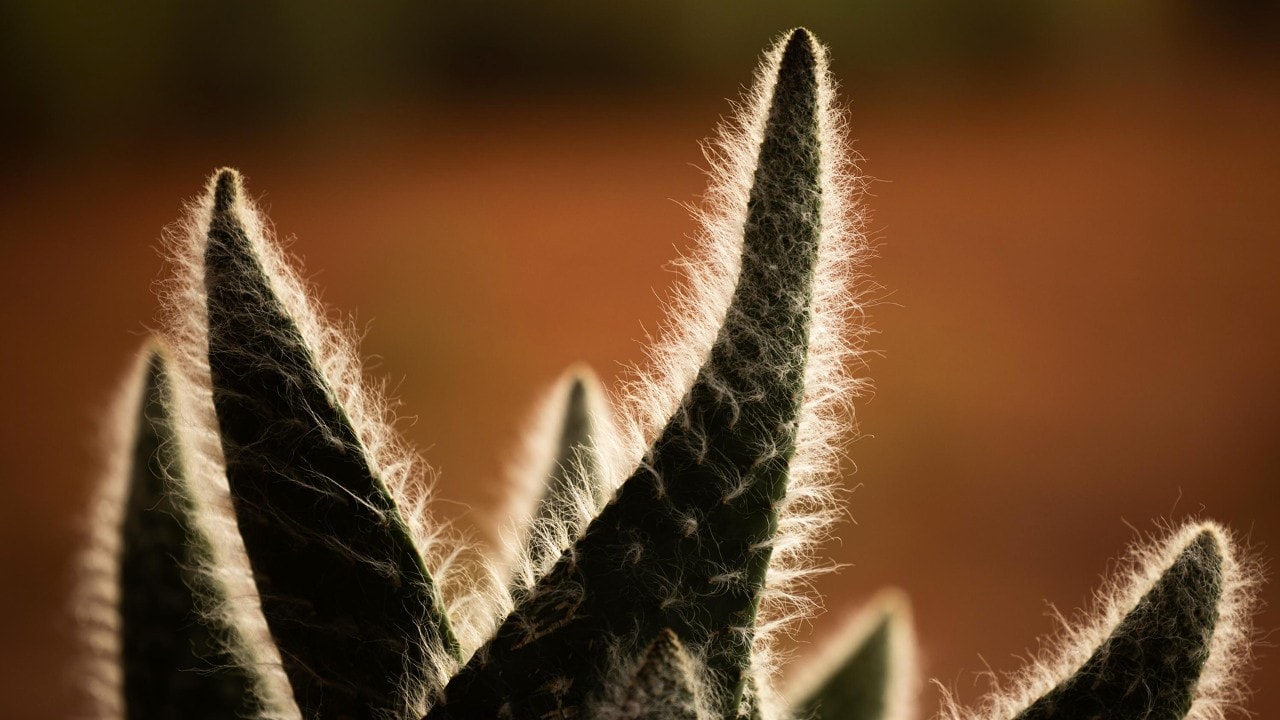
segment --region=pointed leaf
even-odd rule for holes
[[[406,712],[405,688],[425,684],[427,693],[437,690],[427,665],[443,652],[456,656],[457,646],[437,599],[434,584],[389,491],[371,463],[354,427],[318,368],[315,348],[309,347],[266,272],[256,243],[266,242],[248,235],[239,177],[229,170],[216,176],[205,260],[211,379],[229,483],[239,525],[261,595],[264,613],[280,650],[300,708],[307,718],[363,717]]]
[[[886,616],[853,652],[843,666],[812,696],[800,704],[795,712],[797,717],[827,720],[880,720],[884,715],[889,676],[889,643],[890,625]]]
[[[526,537],[525,553],[532,568],[538,573],[559,557],[560,550],[538,541],[539,536],[554,536],[562,533],[546,532],[546,527],[576,524],[580,504],[589,498],[597,512],[606,501],[602,477],[601,461],[596,444],[597,420],[593,419],[589,394],[595,390],[588,385],[595,380],[580,373],[572,378],[567,395],[555,453],[546,481],[545,490],[536,507]]]
[[[1142,718],[1146,720],[1180,720],[1189,712],[1201,672],[1209,655],[1211,641],[1218,618],[1218,603],[1223,591],[1222,551],[1213,532],[1206,530],[1194,536],[1171,565],[1089,659],[1072,675],[1017,716],[1021,720],[1075,720],[1081,718]]]
[[[194,524],[192,501],[182,488],[184,465],[170,404],[170,389],[164,357],[153,351],[146,366],[144,387],[122,527],[119,603],[124,700],[129,720],[160,720],[171,718],[220,720],[236,717],[255,717],[251,671],[238,665],[222,644],[235,637],[231,629],[202,621],[200,611],[226,600],[193,569],[209,555],[208,542]],[[218,623],[216,616],[206,622]]]
[[[882,720],[905,717],[903,685],[912,681],[911,639],[905,601],[895,593],[888,596],[851,620],[847,629],[830,649],[830,657],[801,673],[799,681],[813,683],[796,694],[800,698],[794,703],[793,716],[799,719],[832,720]]]
[[[560,708],[574,708],[599,685],[610,652],[632,651],[667,627],[706,659],[713,695],[725,703],[717,712],[736,717],[750,652],[755,620],[787,478],[802,398],[813,282],[820,232],[821,201],[817,47],[806,30],[792,33],[782,55],[747,209],[740,276],[727,315],[707,360],[680,407],[638,468],[583,536],[500,628],[497,635],[447,687],[445,701],[432,710],[432,718],[493,717],[504,702],[514,718],[536,718]]]
[[[643,660],[623,692],[616,708],[610,708],[602,714],[613,720],[697,720],[696,680],[691,663],[677,636],[671,630],[664,630],[645,652]]]

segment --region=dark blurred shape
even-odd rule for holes
[[[238,0],[216,3],[167,3],[156,0],[106,5],[29,1],[0,6],[0,76],[9,107],[0,122],[27,141],[73,140],[79,142],[173,127],[227,131],[265,122],[282,123],[374,105],[420,104],[443,98],[512,96],[525,94],[586,95],[616,94],[654,85],[696,87],[735,79],[770,37],[799,23],[813,28],[826,42],[843,49],[842,68],[862,81],[942,76],[1000,85],[1046,69],[1116,55],[1159,55],[1167,31],[1180,38],[1179,46],[1274,52],[1280,13],[1269,0],[1134,2],[1120,9],[1103,2],[988,0],[907,0],[891,4],[861,0],[837,3],[798,0],[784,8],[764,0],[712,6],[668,0],[630,0],[602,5],[477,2],[424,6],[403,0],[360,6],[333,1],[264,3]]]
[[[466,96],[491,93],[496,90],[508,93],[622,92],[669,78],[685,60],[682,48],[658,40],[673,36],[679,24],[662,2],[649,5],[618,3],[608,14],[592,14],[565,4],[516,3],[498,10],[493,3],[460,4],[434,20],[423,62],[439,69],[440,90]],[[701,68],[693,67],[688,70],[697,74]]]
[[[248,111],[252,114],[280,112],[306,103],[319,77],[332,84],[325,58],[333,53],[305,47],[306,28],[288,16],[283,5],[257,3],[252,0],[224,0],[217,3],[175,3],[166,11],[164,39],[154,63],[158,70],[156,92],[185,114],[214,121]]]
[[[1183,19],[1185,34],[1195,36],[1229,46],[1237,50],[1277,50],[1280,45],[1280,4],[1272,0],[1179,0],[1177,6],[1184,15]]]

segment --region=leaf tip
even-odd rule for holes
[[[906,594],[899,589],[889,588],[879,592],[862,609],[845,620],[844,626],[813,660],[795,675],[795,681],[786,694],[796,717],[824,720],[831,718],[855,717],[879,720],[897,720],[914,716],[915,703],[919,682],[911,607]]]
[[[213,199],[213,208],[216,214],[229,211],[240,197],[243,187],[242,175],[234,168],[224,167],[216,170],[210,182]]]
[[[1261,571],[1258,562],[1227,528],[1215,522],[1197,520],[1167,530],[1161,538],[1135,544],[1121,568],[1107,580],[1091,611],[1064,625],[1050,647],[1014,677],[1008,691],[994,691],[976,710],[964,711],[947,697],[942,717],[994,720],[1089,716],[1104,711],[1119,716],[1153,716],[1199,720],[1218,720],[1241,708],[1249,693],[1246,683],[1254,639],[1252,623]]]
[[[819,71],[820,44],[814,35],[806,28],[800,27],[789,32],[781,43],[782,49],[777,72],[779,86],[794,85],[799,89],[814,84]]]

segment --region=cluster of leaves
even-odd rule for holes
[[[423,512],[419,472],[388,431],[344,336],[328,324],[270,241],[233,171],[217,172],[179,247],[169,327],[145,356],[131,404],[127,453],[104,494],[81,605],[96,661],[87,677],[103,715],[141,720],[156,718],[573,718],[679,720],[744,717],[891,720],[910,715],[916,683],[905,602],[891,594],[857,619],[783,697],[775,693],[767,630],[802,600],[787,591],[833,510],[822,477],[830,474],[841,399],[853,387],[842,371],[852,352],[836,330],[850,297],[844,274],[862,248],[842,224],[840,148],[821,48],[806,31],[796,30],[776,47],[727,152],[705,254],[692,269],[696,287],[675,312],[676,336],[658,359],[663,378],[637,383],[628,430],[614,430],[601,390],[587,373],[567,381],[544,463],[534,470],[540,490],[513,538],[514,558],[490,563],[491,588],[479,580],[450,608],[440,581],[448,548]],[[1248,585],[1225,531],[1204,523],[1184,530],[1134,562],[1135,572],[1106,594],[1097,616],[976,714],[978,718],[1210,718],[1237,697],[1231,677],[1247,646]]]

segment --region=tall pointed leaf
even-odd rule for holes
[[[780,61],[747,208],[740,275],[725,321],[693,386],[634,474],[523,605],[509,616],[493,639],[447,687],[445,701],[432,710],[431,718],[495,717],[500,707],[513,718],[531,718],[575,708],[599,685],[612,653],[635,651],[667,627],[706,660],[713,695],[721,699],[723,716],[736,716],[751,648],[754,625],[787,480],[802,400],[813,282],[821,224],[819,85],[815,40],[800,29],[789,37]]]
[[[201,612],[226,600],[193,569],[209,556],[208,542],[195,525],[193,505],[185,489],[183,450],[174,429],[169,381],[163,355],[153,350],[146,365],[144,385],[122,525],[119,602],[124,701],[128,720],[159,720],[181,718],[216,720],[254,717],[251,671],[241,667],[222,647],[225,642],[234,641],[234,630],[202,622]],[[206,622],[218,623],[216,614]]]
[[[410,711],[423,684],[428,694],[438,689],[429,665],[441,649],[456,655],[457,647],[438,601],[434,584],[390,493],[369,460],[355,429],[317,366],[316,349],[309,347],[264,269],[257,243],[266,242],[247,233],[239,177],[225,170],[216,179],[205,260],[211,378],[227,473],[237,518],[262,599],[263,608],[303,714],[309,718],[362,718]]]

